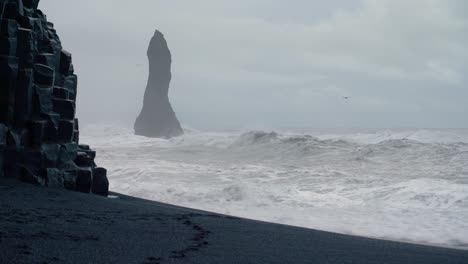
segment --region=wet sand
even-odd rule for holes
[[[352,263],[365,264],[406,263],[417,264],[468,263],[468,251],[417,245],[358,237],[244,219],[179,207],[116,194],[120,198],[114,199],[54,189],[49,189],[8,180],[0,180],[0,263],[145,263],[149,264],[178,263],[226,263],[252,264],[273,263]]]

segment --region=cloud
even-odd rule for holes
[[[416,93],[407,91],[426,89],[428,97],[423,100],[441,105],[437,111],[448,111],[457,103],[462,115],[468,108],[459,97],[466,95],[468,51],[468,11],[466,0],[398,0],[326,1],[295,1],[291,2],[258,0],[220,1],[211,0],[189,1],[176,0],[172,1],[153,0],[125,1],[120,0],[79,1],[51,0],[40,4],[54,22],[66,47],[72,51],[80,76],[80,101],[95,108],[101,97],[113,92],[116,104],[99,104],[104,116],[124,110],[130,120],[138,111],[146,81],[147,69],[135,65],[146,65],[146,47],[156,27],[166,34],[173,56],[174,79],[171,90],[174,103],[183,116],[190,111],[186,123],[196,123],[193,112],[206,115],[216,107],[216,111],[232,117],[241,116],[254,122],[264,117],[255,117],[255,111],[278,112],[306,115],[320,107],[323,111],[350,112],[364,109],[388,113],[413,110],[415,104],[424,105]],[[354,105],[343,105],[336,94],[336,89],[355,98]],[[389,88],[396,94],[415,94],[409,98],[402,98],[395,103]],[[332,126],[344,120],[334,119],[322,125]],[[439,94],[447,91],[446,101],[440,101]],[[269,122],[279,124],[285,120],[272,118]],[[460,117],[453,117],[452,127],[459,123]],[[399,117],[395,117],[391,125],[399,126]],[[213,122],[230,123],[216,117]],[[246,108],[254,114],[246,116]],[[372,126],[374,121],[369,119],[368,126]],[[86,117],[92,113],[82,112]]]

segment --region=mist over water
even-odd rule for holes
[[[132,129],[121,126],[88,125],[82,128],[81,141],[94,146],[99,153],[97,162],[108,169],[112,191],[163,202],[248,218],[342,233],[454,247],[468,248],[468,149],[468,129],[419,130],[358,130],[334,129],[328,130],[306,129],[263,131],[208,131],[186,130],[186,135],[168,140],[147,138],[133,135]]]

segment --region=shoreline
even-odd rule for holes
[[[228,216],[151,201],[116,193],[117,199],[106,198],[85,194],[30,185],[2,179],[0,183],[0,251],[0,263],[202,263],[402,263],[468,263],[468,251],[456,249],[428,246],[353,236]]]
[[[387,238],[385,237],[367,236],[356,234],[351,234],[312,228],[296,225],[272,222],[246,217],[237,216],[229,214],[225,214],[213,211],[206,210],[200,209],[174,204],[162,202],[157,201],[129,195],[121,193],[110,191],[108,199],[119,199],[120,197],[124,197],[127,199],[139,199],[145,201],[153,202],[170,206],[184,210],[197,211],[201,213],[213,214],[222,215],[228,217],[236,218],[242,220],[253,221],[266,224],[271,224],[294,228],[299,228],[327,233],[332,234],[349,236],[359,238],[369,239],[392,242],[419,246],[423,246],[439,248],[460,250],[464,251],[468,251],[468,245],[462,246],[454,246],[434,243],[420,242],[412,240],[398,239]]]

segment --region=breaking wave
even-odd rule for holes
[[[98,150],[97,163],[108,168],[112,190],[157,201],[255,219],[343,233],[453,247],[468,248],[468,151],[468,130],[313,130],[291,131],[284,130],[270,131],[204,131],[190,130],[183,136],[169,140],[145,138],[133,135],[131,129],[112,126],[84,127],[82,141],[90,144]]]

